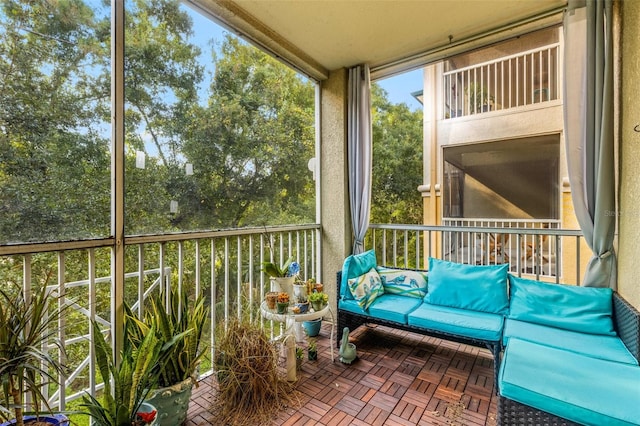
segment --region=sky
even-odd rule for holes
[[[388,93],[388,99],[393,103],[404,103],[413,111],[421,109],[422,105],[410,94],[413,92],[419,91],[423,89],[423,73],[422,68],[392,77],[375,81]],[[223,34],[228,31],[193,9],[185,7],[193,20],[194,35],[192,41],[201,46],[206,46],[209,40],[214,39],[218,42],[223,39]],[[205,61],[209,60],[208,51],[203,52],[202,60]]]
[[[414,92],[423,90],[423,68],[419,69],[388,78],[376,81],[388,94],[388,99],[393,103],[404,103],[413,111],[421,109],[422,105],[410,94]]]

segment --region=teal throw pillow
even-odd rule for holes
[[[582,287],[570,285],[545,283],[509,275],[510,289],[511,296],[509,318],[522,321],[584,333],[603,335],[616,335],[612,319],[612,290],[608,288]]]
[[[384,293],[381,279],[375,268],[371,268],[368,272],[358,277],[349,279],[348,283],[350,291],[353,297],[363,310],[367,310],[373,301],[380,295]]]
[[[348,287],[348,279],[360,276],[368,272],[372,268],[376,268],[376,257],[374,249],[355,255],[351,255],[346,258],[343,264],[340,291],[341,298],[345,300],[354,299]]]
[[[429,269],[428,292],[424,299],[427,303],[431,304],[498,314],[505,314],[508,310],[509,305],[507,289],[507,278],[508,264],[496,265],[469,265],[429,258]]]
[[[395,294],[418,298],[423,298],[427,292],[427,272],[423,271],[396,269],[385,267],[376,267],[377,271],[380,276],[385,293]]]

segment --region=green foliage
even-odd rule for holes
[[[19,426],[23,422],[23,394],[28,391],[31,395],[33,411],[38,412],[41,404],[47,405],[47,399],[43,392],[48,383],[57,383],[57,375],[67,371],[60,361],[45,349],[49,346],[64,353],[63,348],[57,339],[58,321],[62,309],[54,305],[56,298],[52,297],[45,287],[31,291],[30,299],[26,299],[22,291],[13,293],[0,289],[0,352],[0,383],[2,383],[2,402],[0,406],[0,418],[7,420],[15,418]]]
[[[422,224],[422,199],[417,187],[423,183],[422,142],[423,138],[422,121],[422,111],[413,112],[404,104],[393,104],[387,98],[386,92],[378,84],[372,84],[373,149],[372,198],[371,223],[391,223]]]
[[[324,292],[316,292],[314,291],[308,295],[308,301],[312,303],[317,302],[321,302],[324,304],[328,303],[328,294]]]
[[[137,320],[133,321],[132,343],[137,349],[142,343],[146,335],[154,329],[157,338],[162,345],[156,368],[159,379],[158,387],[168,387],[191,378],[195,381],[195,374],[198,364],[206,351],[206,346],[201,344],[204,325],[208,314],[203,296],[198,296],[192,305],[186,292],[180,292],[172,288],[170,295],[170,305],[168,309],[164,308],[163,294],[158,295],[152,299],[151,310],[147,312],[143,321]]]
[[[104,381],[102,401],[88,394],[83,397],[84,402],[81,406],[86,409],[96,425],[101,426],[131,426],[136,419],[141,405],[151,389],[157,384],[158,376],[156,366],[163,343],[157,338],[156,329],[152,326],[138,346],[134,348],[132,336],[134,332],[133,317],[126,314],[124,324],[124,341],[120,363],[116,364],[113,358],[111,346],[103,339],[99,337],[95,339],[94,347],[99,371]],[[95,321],[93,327],[95,336],[103,336],[99,326]]]
[[[483,112],[483,108],[489,106],[494,101],[494,97],[488,92],[486,85],[479,83],[470,83],[465,90],[465,97],[470,106],[470,113],[478,113]]]
[[[293,257],[289,257],[284,264],[279,267],[277,263],[269,262],[263,262],[262,264],[263,266],[261,270],[271,277],[275,278],[288,276],[289,267],[293,261]]]

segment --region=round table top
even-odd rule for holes
[[[288,312],[284,314],[278,314],[275,309],[269,309],[264,300],[260,306],[262,315],[265,319],[279,321],[285,321],[288,319],[292,319],[298,322],[305,321],[309,321],[324,317],[330,311],[329,304],[325,305],[320,311],[315,311],[311,308],[306,313],[295,314],[291,311],[293,306],[288,307]]]

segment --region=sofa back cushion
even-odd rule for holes
[[[552,284],[520,278],[509,274],[510,290],[510,303],[509,318],[552,327],[585,333],[608,335],[615,335],[612,317],[612,290],[608,288],[582,287],[559,284]]]
[[[357,255],[351,255],[346,258],[343,264],[340,289],[340,296],[344,299],[354,299],[348,286],[348,280],[365,274],[370,271],[370,269],[376,267],[376,259],[375,252],[373,249]]]
[[[436,305],[447,306],[484,312],[500,314],[504,314],[508,311],[507,274],[508,264],[498,265],[469,265],[429,258],[429,268],[428,293],[424,298],[425,302]]]
[[[390,268],[380,266],[376,268],[381,278],[385,293],[395,294],[418,298],[423,298],[427,292],[427,275],[426,271],[422,271]]]

